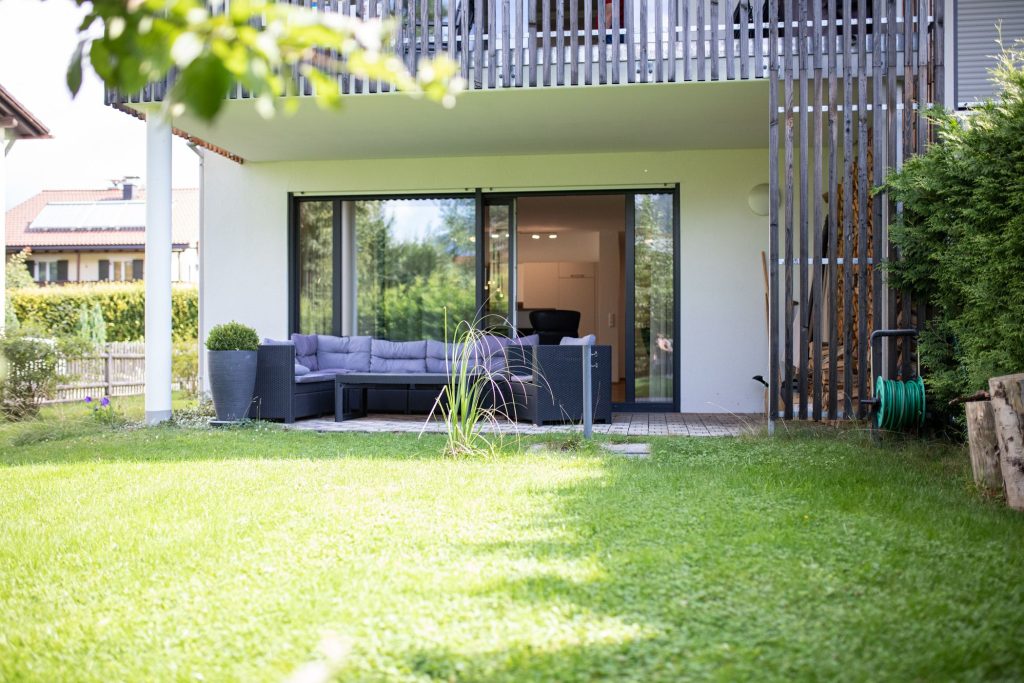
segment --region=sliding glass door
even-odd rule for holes
[[[678,327],[677,314],[678,261],[677,257],[678,223],[678,192],[659,193],[632,193],[627,196],[626,273],[627,304],[626,380],[624,409],[647,410],[669,410],[679,405],[678,364],[676,349]]]
[[[515,198],[481,198],[479,203],[481,222],[481,253],[477,257],[482,266],[478,286],[478,299],[480,303],[481,326],[498,333],[515,336],[516,319],[515,294],[516,256],[515,251],[516,237]]]

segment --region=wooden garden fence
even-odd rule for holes
[[[60,384],[52,402],[67,402],[80,401],[89,396],[97,397],[108,396],[130,396],[144,393],[145,343],[137,340],[136,342],[111,342],[104,345],[102,351],[93,355],[62,361],[61,374],[67,378],[67,383]]]

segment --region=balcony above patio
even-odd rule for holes
[[[778,62],[778,73],[804,59],[805,67],[847,69],[856,74],[873,69],[874,40],[879,38],[884,58],[903,62],[904,46],[932,39],[937,20],[929,13],[930,0],[647,0],[518,0],[297,0],[316,11],[390,22],[395,27],[393,50],[413,71],[421,58],[446,54],[459,63],[469,90],[519,89],[627,84],[699,82],[765,79],[771,70],[771,42],[775,40],[775,54],[793,54],[792,64]],[[168,84],[159,82],[134,95],[107,93],[108,104],[160,102]],[[339,73],[340,86],[345,94],[370,94],[388,92],[388,85]],[[312,83],[299,76],[299,93],[312,96]],[[229,94],[230,99],[245,99],[250,95],[239,87]],[[867,45],[859,61],[857,55],[861,37]]]

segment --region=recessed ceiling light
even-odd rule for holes
[[[540,239],[540,235],[538,234],[533,234],[532,237],[532,239],[538,240]]]
[[[557,234],[556,234],[553,233],[548,235],[549,239],[555,239],[557,238]]]

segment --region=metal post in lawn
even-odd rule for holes
[[[591,439],[592,435],[593,420],[592,411],[592,373],[591,346],[587,345],[582,347],[582,351],[581,355],[583,363],[583,414],[584,438]]]

